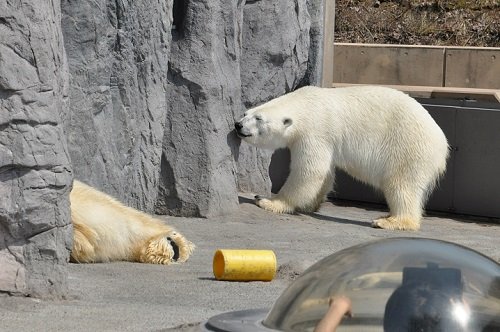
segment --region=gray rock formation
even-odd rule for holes
[[[301,84],[315,84],[313,75],[319,69],[315,57],[319,50],[314,25],[320,15],[321,0],[221,1],[196,0],[186,1],[175,0],[153,3],[149,1],[62,0],[63,29],[71,79],[70,97],[71,110],[65,123],[71,157],[76,177],[113,195],[131,206],[164,214],[206,216],[226,213],[237,208],[237,191],[270,192],[268,169],[271,153],[242,145],[231,133],[234,121],[248,108],[292,90]]]
[[[282,1],[248,1],[244,7],[243,18],[242,50],[241,63],[242,99],[246,108],[260,104],[294,89],[303,81],[307,79],[306,74],[308,66],[310,39],[310,32],[311,18],[307,9],[306,1],[302,0]]]
[[[238,207],[238,191],[269,192],[270,186],[268,171],[271,153],[257,150],[241,143],[232,131],[235,122],[245,110],[306,84],[318,84],[321,70],[321,29],[323,0],[171,0],[157,1],[135,0],[57,0],[50,2],[31,0],[0,1],[0,197],[0,292],[35,295],[63,296],[66,291],[66,265],[71,244],[68,194],[73,169],[76,177],[116,197],[127,204],[145,211],[188,216],[212,216],[231,212]]]
[[[0,293],[62,297],[67,292],[67,274],[66,269],[71,243],[71,234],[68,197],[72,176],[62,124],[62,120],[67,110],[67,73],[61,28],[59,2],[55,0],[49,5],[38,0],[25,1],[0,1]]]
[[[70,83],[71,110],[66,126],[70,154],[76,177],[118,198],[129,205],[151,212],[156,201],[163,134],[167,108],[166,101],[166,84],[172,17],[172,1],[126,0],[122,1],[92,0],[71,1],[62,0],[62,25],[71,78]]]
[[[169,99],[161,168],[162,180],[157,206],[157,212],[177,215],[198,216],[209,216],[232,211],[238,206],[238,199],[235,174],[236,170],[231,151],[234,138],[229,134],[234,124],[233,111],[241,109],[239,64],[240,54],[240,40],[241,4],[231,0],[214,1],[210,0],[186,1],[174,14],[175,29],[173,35],[169,67]]]
[[[315,10],[311,16],[308,9],[308,2],[301,0],[292,1],[247,1],[243,13],[242,46],[241,65],[242,101],[246,109],[256,106],[293,90],[298,86],[318,83],[310,72],[317,69],[317,64],[311,60],[310,53],[318,52],[318,49],[312,50],[311,45],[314,36],[311,35],[311,22],[318,14]],[[271,187],[269,176],[269,165],[271,161],[272,152],[256,148],[242,143],[237,154],[239,191],[262,194],[269,194]],[[237,119],[242,115],[243,109],[238,114]],[[322,1],[309,1],[315,3]]]
[[[317,26],[322,14],[320,0],[269,1],[218,1],[198,0],[182,2],[174,11],[174,29],[169,64],[169,93],[167,118],[161,167],[161,181],[156,212],[165,214],[210,216],[229,212],[237,207],[237,190],[264,193],[271,191],[268,171],[271,154],[242,144],[231,132],[235,120],[241,116],[245,109],[259,104],[290,91],[301,85],[318,83],[320,44]]]

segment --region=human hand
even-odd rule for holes
[[[343,316],[347,315],[348,317],[352,317],[352,302],[348,297],[344,296],[334,296],[329,299],[329,308],[325,315],[317,325],[314,330],[314,332],[334,332],[342,320]]]

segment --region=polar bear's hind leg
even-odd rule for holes
[[[385,229],[392,230],[408,230],[415,231],[419,230],[420,226],[420,222],[413,218],[397,216],[387,216],[389,217],[384,217],[377,219],[372,222],[372,227]]]
[[[420,222],[425,199],[426,197],[426,189],[419,188],[417,184],[409,185],[409,181],[402,182],[398,185],[389,186],[384,192],[385,197],[390,210],[390,216],[380,218],[373,221],[372,226],[378,228],[393,230],[405,230],[416,231],[420,229]]]
[[[74,262],[83,263],[87,263],[94,262],[96,259],[95,246],[98,239],[98,235],[90,228],[84,225],[77,222],[73,222],[73,245],[70,257],[70,261]]]

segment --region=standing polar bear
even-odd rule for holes
[[[329,88],[305,87],[249,110],[235,125],[238,136],[248,143],[265,149],[289,148],[291,153],[290,175],[278,194],[269,199],[256,196],[256,204],[262,208],[276,213],[311,212],[317,210],[328,192],[333,189],[335,168],[340,168],[355,178],[382,190],[390,209],[390,215],[374,220],[372,225],[379,228],[405,230],[418,230],[425,201],[440,175],[445,171],[448,152],[448,145],[445,135],[428,113],[416,100],[397,90],[374,86],[359,86],[343,88]]]
[[[71,218],[73,226],[73,245],[71,253],[71,261],[81,263],[90,263],[116,261],[130,261],[159,264],[169,264],[175,262],[183,262],[187,260],[194,249],[194,245],[178,232],[161,221],[139,211],[124,205],[113,198],[79,181],[74,181],[72,190],[70,194],[71,212]]]

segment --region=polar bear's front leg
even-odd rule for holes
[[[331,157],[332,153],[327,149],[320,149],[316,146],[314,149],[310,147],[301,147],[301,149],[291,149],[291,158],[290,173],[285,183],[277,195],[269,199],[256,196],[256,204],[260,207],[266,210],[277,213],[293,213],[297,211],[306,212],[312,212],[316,211],[324,200],[327,193],[333,189],[334,177],[334,169],[332,168]],[[322,158],[317,158],[318,154]]]
[[[145,244],[138,247],[136,255],[138,261],[143,263],[162,264],[167,265],[174,262],[184,262],[187,260],[194,249],[194,245],[189,241],[184,238],[181,234],[175,231],[172,231],[164,234],[157,235],[147,240]]]
[[[277,198],[270,199],[261,197],[257,195],[256,197],[255,195],[255,201],[256,205],[268,211],[270,211],[276,213],[290,213],[288,214],[294,213],[295,209],[294,207],[289,204],[285,201]]]

